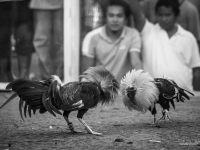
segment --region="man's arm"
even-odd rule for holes
[[[186,16],[187,14],[188,23],[187,21],[188,25],[187,23],[188,27],[188,30],[193,33],[193,34],[196,38],[198,42],[200,39],[200,27],[199,14],[197,8],[192,4],[189,12],[187,12]]]
[[[131,52],[130,55],[130,60],[133,68],[137,70],[140,69],[142,69],[142,65],[140,55],[140,53],[135,51],[136,52]]]
[[[139,3],[139,0],[128,0],[129,4],[130,5],[132,14],[134,19],[135,27],[139,32],[141,32],[145,24],[145,16]]]
[[[193,89],[196,91],[200,91],[200,84],[199,86],[200,80],[200,56],[198,46],[196,40],[194,36],[192,36],[190,43],[192,44],[191,51],[190,66],[193,72]]]
[[[193,89],[196,91],[200,91],[200,83],[199,85],[200,81],[200,67],[195,67],[197,68],[193,68]]]
[[[80,69],[81,73],[82,73],[90,67],[94,67],[95,65],[95,52],[94,52],[95,50],[96,42],[94,38],[95,33],[96,35],[96,29],[94,32],[94,30],[90,32],[84,37],[84,38],[82,46],[82,51],[81,66],[80,64],[81,68]]]
[[[82,73],[90,67],[94,67],[95,65],[95,59],[84,55],[82,55],[81,69],[81,73]]]
[[[199,14],[197,8],[192,4],[190,11],[187,13],[186,13],[188,21],[187,24],[188,22],[188,29],[191,33],[192,32],[196,39],[199,47],[200,45],[200,25]]]

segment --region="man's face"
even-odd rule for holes
[[[162,6],[158,8],[157,13],[157,20],[160,26],[165,30],[169,30],[173,28],[176,22],[176,18],[177,19],[171,7],[168,7]]]
[[[110,6],[107,8],[106,21],[107,25],[108,29],[109,29],[114,32],[116,32],[122,30],[125,25],[126,21],[125,13],[124,12],[123,7],[117,6]]]

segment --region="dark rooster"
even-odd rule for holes
[[[135,110],[144,113],[148,110],[154,115],[154,120],[153,122],[155,125],[156,121],[156,116],[157,112],[156,108],[156,104],[160,104],[160,105],[163,109],[162,113],[162,117],[158,120],[161,120],[170,119],[168,113],[170,106],[170,102],[174,109],[175,109],[174,99],[175,99],[179,102],[180,101],[184,102],[185,99],[190,99],[186,92],[194,96],[193,94],[186,90],[180,87],[171,79],[166,77],[160,78],[152,78],[149,73],[147,73],[142,70],[133,70],[129,72],[128,72],[125,77],[121,80],[121,92],[123,97],[123,101],[125,105],[130,111]]]
[[[12,82],[7,85],[6,89],[11,89],[15,92],[0,108],[1,108],[17,96],[21,97],[20,98],[19,105],[19,109],[20,115],[23,120],[23,112],[25,117],[26,117],[27,110],[30,117],[32,112],[35,114],[38,109],[41,114],[47,111],[56,117],[55,113],[62,115],[68,124],[68,126],[72,133],[77,133],[74,129],[73,124],[69,121],[68,117],[71,111],[78,111],[77,117],[80,122],[84,125],[89,134],[100,135],[102,134],[94,131],[87,125],[83,119],[83,115],[88,111],[88,109],[96,107],[99,103],[103,104],[107,104],[110,102],[114,102],[119,90],[119,84],[112,74],[107,70],[104,67],[98,66],[96,67],[91,67],[83,73],[82,77],[85,79],[81,82],[70,82],[62,86],[60,79],[56,76],[52,75],[49,79],[41,81],[36,81],[24,79],[19,79]],[[63,114],[59,111],[59,110],[63,110]],[[24,106],[24,111],[21,111]]]

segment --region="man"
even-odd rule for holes
[[[39,57],[40,63],[39,67],[40,71],[40,79],[44,79],[48,78],[51,74],[58,75],[62,80],[64,75],[63,72],[63,59],[64,61],[63,52],[63,0],[31,0],[30,3],[30,8],[33,9],[34,19],[34,28],[35,30],[34,37],[33,41],[34,47]]]
[[[15,18],[14,21],[14,29],[15,47],[15,51],[17,55],[18,59],[18,78],[29,78],[31,63],[32,58],[32,54],[35,52],[33,44],[33,31],[34,33],[33,26],[33,13],[31,9],[29,9],[29,6],[30,0],[22,0],[14,2],[15,11],[13,15],[11,15]]]
[[[109,0],[106,10],[105,16],[106,18],[106,25],[94,30],[87,34],[83,42],[83,46],[82,50],[83,54],[83,61],[82,66],[83,71],[89,67],[98,65],[102,65],[110,71],[120,81],[125,74],[130,70],[134,68],[136,69],[140,69],[142,65],[141,66],[140,54],[141,44],[141,40],[139,34],[136,29],[133,29],[126,26],[127,19],[130,15],[130,9],[126,2],[122,0]]]
[[[12,71],[11,54],[11,39],[10,41],[13,25],[13,18],[12,16],[14,9],[13,1],[0,1],[0,82],[11,82],[14,78]]]
[[[199,83],[199,79],[198,79],[200,71],[199,72],[200,62],[200,58],[197,43],[194,36],[190,32],[185,30],[181,26],[176,23],[178,17],[180,13],[179,5],[177,1],[171,0],[159,0],[156,5],[155,10],[157,17],[157,21],[158,23],[154,25],[147,20],[145,18],[141,8],[139,5],[138,0],[129,0],[134,18],[136,27],[141,33],[142,38],[143,42],[143,64],[144,70],[150,72],[153,77],[161,77],[164,75],[170,77],[176,81],[182,87],[192,91],[192,80]]]
[[[178,17],[177,22],[185,29],[191,32],[195,37],[199,45],[200,43],[200,26],[199,15],[197,7],[194,6],[190,1],[186,0],[177,0],[180,4],[180,13]],[[145,2],[141,4],[141,5],[143,9],[143,13],[144,11],[145,15],[149,21],[155,23],[157,18],[155,12],[155,6],[158,0],[146,0]]]

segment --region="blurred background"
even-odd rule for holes
[[[34,8],[31,8],[30,5],[31,0],[0,0],[0,81],[1,85],[8,82],[12,81],[14,79],[23,77],[33,79],[41,79],[41,72],[39,68],[41,64],[40,59],[36,51],[31,45],[33,42],[35,30],[34,32],[34,28],[35,24],[34,19]],[[86,34],[90,31],[104,24],[103,14],[104,14],[107,0],[67,0],[62,2],[63,8],[63,27],[63,36],[64,40],[63,45],[63,58],[64,56],[63,62],[62,73],[59,75],[64,82],[66,82],[74,80],[78,80],[78,75],[79,77],[81,67],[80,63],[81,57],[81,48],[83,39]],[[19,49],[20,45],[18,39],[21,35],[27,43],[24,47],[29,47],[25,54],[20,54]],[[200,13],[200,0],[187,0],[194,4]],[[28,25],[19,28],[18,25],[24,21],[28,21]],[[13,4],[19,2],[23,2],[23,6],[20,4]],[[147,0],[140,0],[141,4]],[[17,32],[21,32],[24,34],[16,33]],[[22,9],[25,12],[21,12]],[[56,52],[56,49],[52,50]]]

